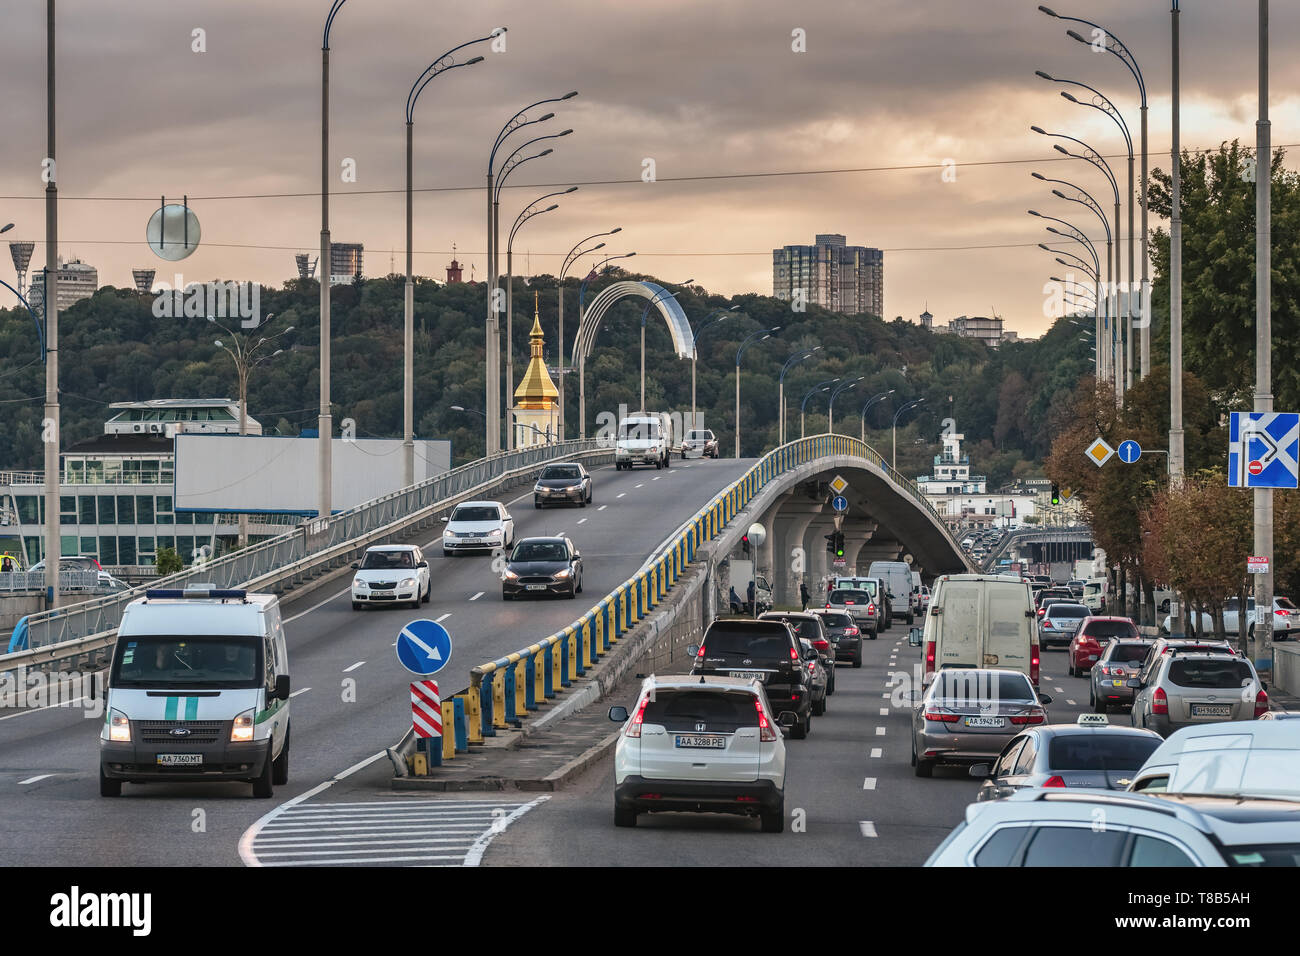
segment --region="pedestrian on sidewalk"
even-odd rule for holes
[[[806,610],[810,599],[810,593],[805,583],[801,582],[800,587],[801,610]]]

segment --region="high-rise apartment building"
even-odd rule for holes
[[[58,310],[62,312],[78,301],[88,298],[98,289],[98,276],[96,268],[76,259],[66,263],[60,256],[57,263]],[[41,309],[44,301],[44,272],[37,271],[31,277],[27,298],[33,309]]]
[[[362,273],[363,243],[331,243],[330,280],[331,284],[352,284]]]
[[[817,234],[814,245],[788,245],[773,251],[773,284],[775,297],[788,301],[800,298],[805,302],[847,315],[866,313],[883,316],[883,252],[877,248],[846,245],[846,236],[839,234]]]

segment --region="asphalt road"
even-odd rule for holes
[[[642,814],[635,829],[616,829],[613,822],[613,754],[495,836],[482,857],[483,865],[514,866],[576,865],[741,866],[776,858],[789,865],[872,866],[919,866],[960,820],[980,785],[961,768],[938,768],[931,779],[916,778],[910,763],[910,705],[895,703],[895,690],[910,689],[921,650],[907,646],[907,627],[898,621],[875,642],[867,642],[862,668],[837,667],[837,689],[806,740],[787,740],[786,831],[781,834],[762,834],[757,820],[713,814]],[[1048,710],[1052,722],[1072,722],[1088,707],[1087,679],[1067,677],[1065,650],[1045,651],[1041,691],[1054,699]],[[1126,715],[1112,715],[1113,720],[1126,724]]]
[[[177,784],[126,785],[121,799],[100,799],[97,789],[99,714],[88,715],[81,705],[0,715],[0,820],[0,865],[238,865],[240,837],[265,813],[278,812],[276,827],[311,816],[310,798],[337,775],[347,774],[342,785],[328,784],[329,799],[350,795],[357,804],[386,794],[391,768],[381,751],[396,742],[410,724],[408,675],[397,662],[393,648],[399,628],[415,617],[439,618],[454,636],[454,657],[442,687],[450,693],[468,684],[468,668],[518,649],[568,624],[633,573],[670,533],[753,463],[748,460],[677,460],[670,469],[617,472],[611,466],[594,471],[594,505],[534,511],[529,489],[507,501],[516,522],[516,537],[565,532],[577,543],[584,560],[584,593],[577,598],[504,603],[488,556],[443,557],[437,543],[424,541],[431,563],[433,598],[420,612],[389,608],[352,612],[345,579],[284,606],[293,687],[291,784],[277,788],[273,800],[252,800],[248,784],[185,785]],[[509,807],[466,808],[462,830],[498,819],[526,801],[512,801]],[[336,858],[333,853],[320,853],[317,863]]]

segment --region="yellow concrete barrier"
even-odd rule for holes
[[[448,699],[441,702],[442,724],[442,756],[444,761],[452,760],[455,756],[455,727],[454,723],[455,713],[454,699]]]

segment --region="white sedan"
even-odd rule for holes
[[[352,609],[358,610],[367,605],[399,605],[409,603],[414,609],[430,600],[431,584],[428,563],[421,549],[413,545],[387,545],[368,548],[361,562],[353,562],[355,573],[351,588]]]
[[[471,550],[493,550],[499,548],[508,550],[514,545],[514,521],[502,503],[494,501],[472,501],[459,504],[450,516],[442,519],[447,525],[443,533],[442,544],[444,556]]]

